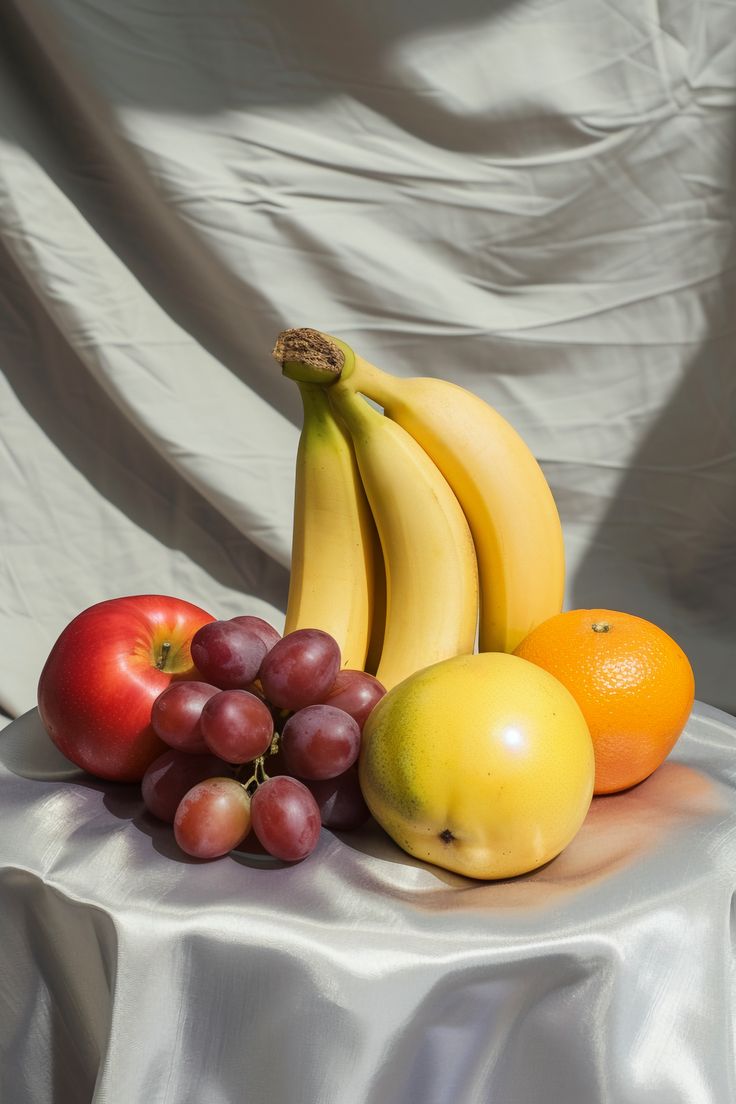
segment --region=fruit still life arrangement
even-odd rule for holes
[[[371,365],[340,340],[312,329],[292,329],[280,334],[273,354],[300,392],[305,415],[297,455],[290,586],[283,635],[261,618],[246,613],[223,620],[182,599],[158,595],[111,598],[80,613],[60,634],[39,676],[39,714],[52,741],[70,761],[103,780],[139,782],[147,811],[170,825],[183,854],[210,860],[237,850],[258,850],[285,862],[303,861],[316,848],[321,828],[350,831],[372,818],[408,855],[475,879],[499,879],[529,873],[554,858],[574,840],[596,795],[614,795],[642,782],[665,760],[684,728],[694,701],[694,675],[684,651],[663,629],[632,613],[602,609],[562,611],[565,576],[562,530],[554,499],[541,468],[520,435],[491,406],[464,388],[438,378],[396,377]]]

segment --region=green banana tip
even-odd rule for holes
[[[283,331],[278,336],[272,355],[282,366],[283,374],[298,382],[328,385],[351,374],[354,364],[354,354],[351,348],[340,340],[310,328],[292,328]]]

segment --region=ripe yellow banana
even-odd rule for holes
[[[473,652],[477,621],[478,597],[477,567],[471,535],[460,506],[444,478],[419,445],[398,424],[383,416],[349,385],[338,383],[326,390],[331,403],[350,431],[361,477],[379,534],[386,575],[386,613],[383,642],[376,677],[389,689],[419,669],[444,658]]]
[[[480,398],[456,384],[434,378],[400,378],[388,374],[361,358],[347,344],[314,330],[290,330],[281,335],[274,355],[285,360],[298,356],[312,380],[326,384],[339,378],[341,385],[363,393],[382,406],[388,418],[400,425],[418,442],[442,472],[461,505],[474,539],[480,583],[479,648],[483,651],[511,651],[538,624],[561,611],[564,594],[564,550],[562,530],[555,502],[542,470],[522,438],[501,415]]]
[[[296,459],[295,501],[290,581],[284,633],[300,628],[319,628],[331,634],[340,646],[343,666],[363,670],[370,636],[376,554],[380,556],[377,535],[360,477],[349,436],[333,414],[324,387],[299,382],[305,417]]]

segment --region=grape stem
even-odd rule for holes
[[[269,776],[265,769],[265,756],[261,755],[253,761],[253,772],[247,780],[241,784],[250,797],[258,787],[258,786],[269,779]]]

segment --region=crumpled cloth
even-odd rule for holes
[[[28,1104],[436,1104],[728,1104],[736,1098],[734,895],[736,884],[736,723],[725,714],[699,703],[670,758],[645,782],[623,794],[595,799],[581,831],[561,855],[533,874],[496,883],[472,881],[411,859],[373,824],[352,834],[324,831],[314,855],[295,866],[238,853],[207,864],[187,859],[175,845],[172,830],[145,813],[137,786],[104,784],[76,770],[51,746],[34,709],[0,733],[0,1100]]]
[[[9,719],[34,706],[37,675],[63,625],[91,603],[125,593],[173,593],[224,617],[251,611],[283,624],[300,407],[296,391],[268,356],[279,330],[305,324],[336,334],[389,371],[443,376],[470,388],[497,407],[524,436],[546,472],[563,518],[568,566],[567,606],[620,608],[650,618],[676,637],[693,661],[700,699],[736,713],[736,435],[735,246],[736,4],[720,0],[424,0],[420,3],[266,0],[5,0],[0,11],[0,709]]]

